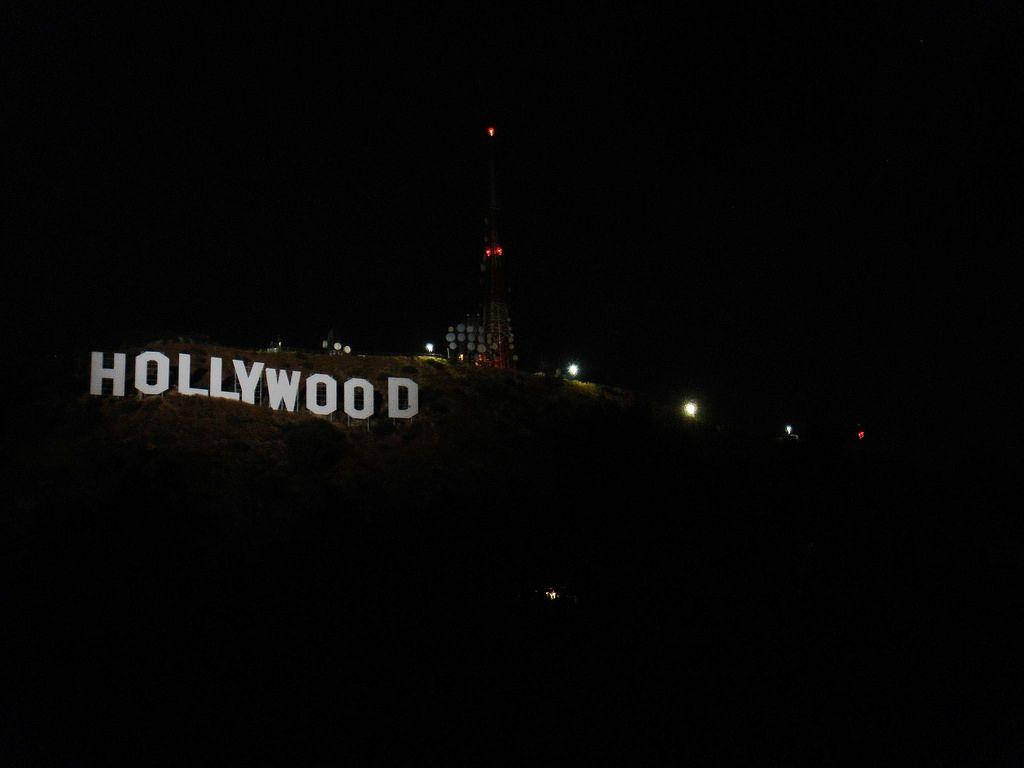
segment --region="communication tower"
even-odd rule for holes
[[[501,369],[514,369],[518,356],[515,352],[515,342],[510,319],[508,304],[508,286],[506,268],[506,256],[498,228],[499,207],[496,188],[496,128],[490,125],[486,129],[488,148],[490,179],[490,199],[484,227],[485,231],[481,269],[483,281],[483,345],[478,345],[476,360],[478,364]]]

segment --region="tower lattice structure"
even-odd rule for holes
[[[479,364],[501,369],[513,369],[517,360],[508,304],[508,285],[506,267],[506,256],[499,232],[498,224],[500,211],[497,197],[495,161],[496,149],[496,129],[492,125],[486,129],[489,154],[490,188],[490,200],[486,217],[481,270],[483,279],[483,325],[487,351],[476,356]]]

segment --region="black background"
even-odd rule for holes
[[[449,10],[250,7],[229,11],[121,7],[4,9],[2,119],[7,160],[6,345],[25,390],[3,443],[18,482],[0,518],[5,652],[0,740],[21,763],[108,762],[115,749],[140,765],[193,753],[293,764],[303,749],[402,764],[399,747],[422,762],[438,744],[472,764],[589,760],[765,765],[1010,764],[1021,751],[1022,524],[1003,484],[1021,473],[1005,408],[1016,395],[1018,284],[1011,279],[1022,241],[1021,12],[1016,4],[852,4],[844,10],[717,4],[668,12],[640,6]],[[654,410],[573,411],[565,381],[452,373],[460,388],[423,395],[477,408],[430,451],[421,430],[381,422],[366,433],[256,411],[219,423],[203,398],[87,398],[81,370],[88,349],[117,350],[181,335],[256,348],[281,335],[289,346],[315,348],[328,329],[359,352],[415,352],[475,304],[486,189],[484,125],[497,124],[504,240],[512,274],[512,316],[527,371],[579,361],[585,378],[649,390],[660,405],[699,396],[705,420],[687,424]],[[238,423],[277,424],[277,442],[256,440]],[[553,583],[580,600],[549,605],[537,591]],[[796,423],[801,442],[774,441],[784,423]],[[550,395],[526,401],[524,381]],[[180,408],[179,421],[142,418]],[[451,453],[451,474],[430,468]]]
[[[881,422],[910,413],[925,422],[921,396],[935,404],[956,393],[981,358],[978,341],[1002,347],[1017,293],[1003,276],[1021,243],[1020,14],[1016,5],[860,4],[844,9],[749,8],[716,4],[669,13],[644,7],[529,9],[285,9],[262,6],[233,11],[120,8],[9,12],[5,36],[5,119],[14,166],[15,339],[28,347],[95,348],[184,334],[255,347],[282,335],[288,345],[315,348],[329,328],[359,351],[412,352],[478,303],[479,253],[486,193],[484,125],[497,124],[504,236],[512,270],[512,312],[525,368],[555,368],[577,359],[586,377],[670,395],[699,394],[719,416],[776,431],[780,422]],[[985,399],[1007,394],[1009,385],[995,380]]]

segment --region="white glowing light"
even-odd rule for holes
[[[433,353],[434,349],[434,344],[429,342],[425,344],[425,348],[428,353]]]
[[[785,427],[785,431],[787,435],[791,435],[793,429],[791,425],[786,425]]]
[[[685,403],[683,407],[684,412],[687,416],[692,418],[696,416],[698,409],[697,402],[690,400]]]
[[[550,588],[544,592],[545,596],[550,600],[555,600],[559,598],[559,593],[554,588]]]
[[[568,366],[567,370],[569,375],[573,377],[577,376],[579,372],[579,366],[575,363],[573,363]]]

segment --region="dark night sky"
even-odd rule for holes
[[[479,5],[474,16],[433,11],[241,10],[213,15],[207,10],[8,11],[4,35],[4,129],[14,185],[13,225],[15,338],[32,346],[59,338],[77,348],[107,348],[186,332],[241,345],[261,345],[280,332],[291,345],[314,346],[329,327],[362,351],[409,351],[434,338],[475,300],[484,198],[483,126],[493,120],[500,133],[499,179],[513,280],[512,317],[528,366],[577,360],[596,379],[672,395],[698,391],[722,413],[766,423],[897,414],[926,399],[938,374],[955,388],[982,356],[972,338],[1015,344],[1000,328],[1020,294],[1001,274],[1022,241],[1021,17],[1016,4],[977,3],[968,8],[857,3],[811,14],[717,4],[681,17],[632,8],[538,10]]]

